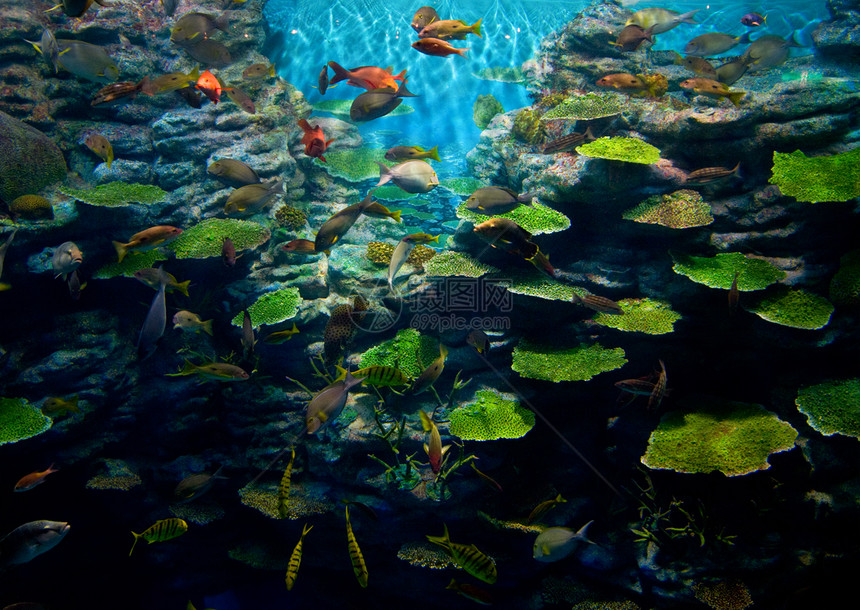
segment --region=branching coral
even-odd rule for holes
[[[792,449],[798,434],[793,427],[759,405],[701,398],[696,410],[674,411],[663,416],[659,425],[651,434],[646,452],[640,460],[651,469],[665,469],[686,473],[709,473],[717,470],[728,476],[738,476],[769,468],[768,458],[771,454]]]
[[[768,322],[799,329],[814,330],[822,328],[827,325],[834,310],[833,306],[827,299],[800,289],[794,290],[784,286],[779,286],[771,292],[760,297],[745,307]]]
[[[573,348],[561,348],[554,346],[535,344],[526,339],[522,339],[513,351],[512,369],[523,377],[557,382],[566,381],[586,381],[603,372],[614,370],[624,366],[627,362],[623,348],[607,349],[598,344],[580,345]]]
[[[623,311],[623,315],[616,315],[605,313],[599,313],[592,318],[595,323],[628,332],[640,332],[655,335],[665,334],[673,332],[675,322],[683,317],[671,309],[670,303],[644,298],[642,299],[624,299],[617,302]]]
[[[773,172],[769,182],[778,185],[781,192],[802,202],[816,203],[828,201],[837,202],[847,201],[860,195],[860,147],[847,152],[828,156],[808,157],[798,150],[791,153],[773,152]]]
[[[806,415],[809,425],[814,429],[826,436],[840,434],[860,439],[860,379],[833,380],[800,389],[795,402],[800,412]]]
[[[275,211],[274,217],[279,226],[295,231],[304,227],[307,222],[307,218],[304,212],[288,204],[284,204]]]
[[[269,230],[257,223],[235,219],[210,218],[203,221],[191,228],[186,230],[174,241],[168,244],[166,248],[174,252],[179,259],[197,259],[221,256],[224,237],[230,237],[237,252],[256,247],[268,241],[271,234]]]
[[[498,269],[477,260],[464,253],[456,251],[445,251],[434,257],[424,265],[425,273],[429,276],[437,276],[441,277],[458,276],[471,277],[476,278],[491,273],[498,272]]]
[[[61,187],[57,189],[62,193],[79,201],[93,206],[112,207],[120,207],[135,203],[147,205],[157,203],[163,200],[167,194],[164,190],[154,185],[148,185],[118,181],[105,184],[89,189],[76,189],[68,187]]]
[[[584,95],[572,95],[544,114],[541,120],[545,121],[559,119],[582,120],[589,120],[621,114],[626,97],[613,93],[596,93],[592,92]]]
[[[456,408],[450,414],[449,433],[464,440],[483,441],[519,438],[523,436],[535,426],[535,416],[530,410],[521,406],[518,400],[508,398],[495,391],[481,390],[475,393],[476,401]]]
[[[345,180],[352,183],[356,183],[380,177],[380,169],[376,162],[390,164],[385,158],[386,151],[381,149],[361,148],[348,149],[327,151],[325,155],[326,162],[321,161],[315,157],[314,162],[317,166],[324,168],[331,176]]]
[[[576,147],[576,151],[581,155],[588,157],[639,164],[653,164],[658,162],[660,158],[660,150],[653,146],[637,138],[619,137],[603,137]]]
[[[265,293],[252,305],[248,309],[252,324],[256,328],[262,325],[274,325],[294,317],[298,311],[302,298],[297,287],[288,287]],[[238,313],[231,322],[235,326],[241,327],[243,322],[243,313]]]
[[[439,344],[435,338],[424,335],[413,329],[403,329],[398,331],[395,337],[376,346],[371,348],[362,354],[360,361],[360,368],[366,368],[379,365],[397,368],[409,378],[417,377],[439,354]]]
[[[718,254],[714,257],[699,257],[673,253],[672,257],[674,261],[673,271],[688,278],[697,283],[703,284],[709,287],[730,290],[736,271],[738,275],[737,281],[738,291],[749,291],[762,290],[768,286],[785,278],[786,274],[769,262],[763,259],[748,257],[740,253],[728,253]]]
[[[570,219],[560,212],[534,201],[531,206],[522,205],[511,211],[497,216],[512,220],[525,230],[534,235],[553,233],[565,230],[570,227],[571,223]],[[465,201],[458,208],[456,213],[458,218],[476,224],[486,221],[490,217],[467,209]]]
[[[13,443],[39,435],[49,429],[53,422],[36,407],[23,398],[11,398],[1,397],[0,402],[0,445]]]
[[[647,224],[657,224],[675,229],[681,229],[708,225],[713,222],[710,205],[704,201],[701,195],[696,191],[685,189],[668,194],[652,196],[642,202],[637,206],[623,214],[624,219]]]

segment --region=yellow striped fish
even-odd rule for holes
[[[444,532],[442,537],[426,536],[429,541],[442,547],[454,561],[458,565],[471,575],[489,584],[495,583],[497,579],[497,572],[494,560],[482,552],[474,545],[466,545],[451,542],[446,524],[444,527]]]
[[[285,579],[287,590],[291,590],[294,584],[300,565],[302,557],[302,547],[304,536],[314,527],[306,525],[303,527],[303,531],[291,555],[288,566]]]
[[[364,383],[370,385],[384,387],[409,384],[409,379],[399,368],[379,365],[375,365],[354,371],[351,373],[354,378],[360,379]],[[334,366],[338,371],[338,376],[334,381],[339,381],[344,379],[346,374],[346,369],[338,365]]]
[[[346,525],[348,544],[348,549],[354,572],[361,587],[366,588],[368,585],[368,573],[366,565],[361,552],[354,535],[350,521],[348,507],[345,507]]]
[[[294,448],[291,453],[291,457],[281,479],[278,490],[278,513],[281,518],[287,518],[288,514],[290,488],[291,484],[291,475],[295,454]]]
[[[129,554],[130,557],[139,539],[144,539],[149,543],[166,541],[177,537],[185,533],[189,527],[185,520],[177,518],[169,518],[158,521],[140,534],[133,532],[134,541]]]

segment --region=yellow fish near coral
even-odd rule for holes
[[[173,539],[183,534],[187,531],[188,527],[187,523],[182,519],[176,518],[169,518],[158,521],[140,534],[131,532],[134,537],[134,541],[129,554],[130,557],[139,539],[144,539],[150,544],[154,542],[161,542]]]
[[[105,161],[108,168],[110,168],[114,158],[114,152],[111,144],[107,138],[99,134],[90,134],[85,140],[85,145],[93,152]]]
[[[494,560],[479,550],[474,544],[467,545],[451,542],[446,524],[444,526],[444,532],[442,537],[426,536],[429,541],[442,547],[454,561],[458,565],[471,575],[489,584],[495,583],[498,575]]]

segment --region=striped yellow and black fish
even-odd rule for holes
[[[367,367],[353,372],[352,375],[357,378],[362,378],[364,383],[369,385],[381,387],[395,386],[404,385],[409,383],[409,378],[399,369],[395,367],[377,365],[375,366]]]
[[[166,541],[177,537],[185,533],[189,527],[185,520],[177,518],[169,518],[158,521],[150,527],[140,534],[131,532],[134,537],[134,542],[130,551],[129,555],[130,557],[139,539],[144,539],[149,543]]]
[[[690,186],[695,185],[706,185],[738,174],[740,167],[739,161],[734,168],[718,167],[711,167],[699,169],[689,173],[686,178],[685,184]]]
[[[355,575],[361,587],[366,588],[368,585],[368,571],[363,557],[354,535],[349,518],[348,505],[345,509],[347,538],[348,542],[348,550]]]
[[[303,539],[310,531],[314,527],[306,525],[303,527],[303,531],[290,557],[285,579],[287,590],[291,590],[295,582],[300,565],[301,564]]]
[[[296,451],[292,450],[290,459],[279,484],[278,493],[278,513],[281,518],[287,518],[289,505],[289,497],[291,482],[291,475]]]
[[[497,579],[497,572],[494,560],[479,550],[474,544],[467,545],[451,542],[446,524],[444,527],[444,532],[442,537],[426,536],[429,541],[442,547],[454,561],[458,565],[471,575],[489,584],[494,584]]]

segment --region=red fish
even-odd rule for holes
[[[298,124],[304,132],[301,142],[305,145],[305,155],[312,157],[316,157],[324,162],[326,161],[322,153],[326,150],[328,146],[335,138],[326,141],[322,129],[317,125],[312,128],[306,119],[299,119]]]
[[[16,484],[14,488],[14,492],[20,492],[27,491],[44,482],[45,478],[50,474],[58,471],[57,469],[53,469],[53,464],[46,470],[41,472],[37,471],[24,476]]]
[[[427,55],[446,57],[453,54],[457,54],[465,58],[468,48],[455,48],[447,42],[436,38],[423,38],[410,45],[415,49]]]
[[[195,86],[198,89],[206,95],[213,104],[217,104],[220,99],[221,93],[229,89],[224,88],[220,80],[208,70],[201,74]]]
[[[406,69],[397,75],[393,75],[390,67],[385,69],[374,66],[362,66],[349,70],[345,69],[334,61],[329,61],[328,66],[332,68],[336,75],[327,83],[333,84],[346,80],[349,85],[370,90],[382,88],[398,89],[397,81],[404,81],[406,74]]]

